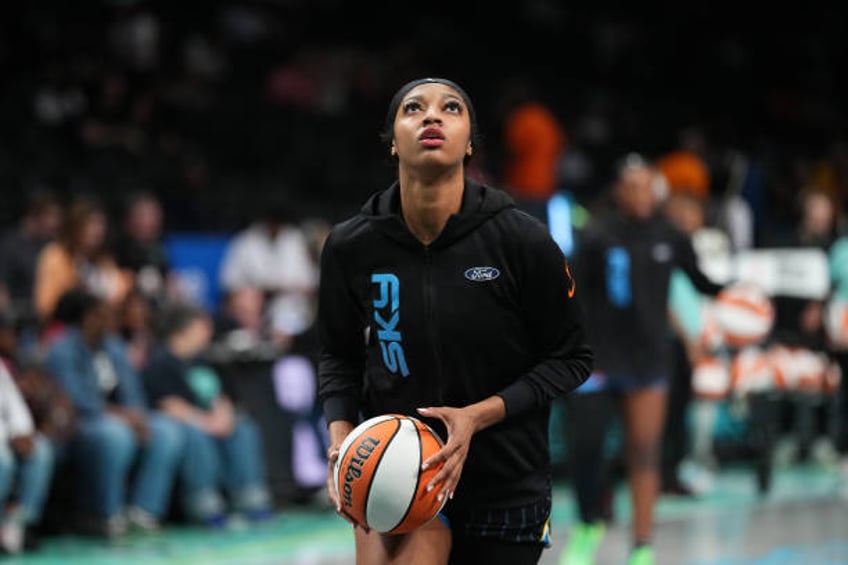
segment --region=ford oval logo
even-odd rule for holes
[[[500,276],[500,270],[494,267],[473,267],[466,270],[464,274],[465,278],[471,281],[480,282],[490,281],[494,280]]]

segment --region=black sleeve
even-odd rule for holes
[[[697,290],[703,294],[714,296],[718,294],[725,286],[713,282],[710,278],[699,269],[697,256],[690,238],[681,233],[676,241],[676,249],[675,256],[677,259],[677,266],[685,272]]]
[[[358,422],[365,360],[364,327],[357,307],[355,298],[351,291],[336,252],[334,234],[330,234],[326,242],[321,256],[317,327],[320,351],[318,375],[319,384],[318,393],[327,423],[337,420]]]
[[[508,418],[537,410],[546,406],[555,398],[569,393],[581,385],[590,375],[593,365],[593,353],[587,342],[583,324],[581,307],[575,297],[576,285],[568,264],[559,247],[545,232],[545,237],[531,237],[530,246],[523,250],[526,263],[522,292],[526,321],[538,361],[536,365],[514,383],[499,393],[505,404]]]

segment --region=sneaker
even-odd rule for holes
[[[799,446],[797,440],[791,436],[782,438],[778,441],[773,454],[773,463],[776,467],[785,468],[790,466],[797,462],[799,455]]]
[[[832,442],[829,438],[823,437],[816,439],[811,447],[810,454],[813,461],[821,466],[829,468],[836,468],[839,464],[839,455]]]
[[[6,520],[0,527],[0,547],[5,552],[9,554],[17,554],[21,552],[24,546],[24,526],[20,523],[14,520]]]
[[[75,520],[75,529],[78,534],[84,536],[112,539],[120,537],[126,533],[128,528],[126,519],[123,513],[106,518],[90,516],[81,516]]]
[[[595,555],[605,534],[606,526],[602,523],[589,524],[579,523],[574,528],[571,534],[568,544],[559,561],[559,565],[592,565],[595,561]]]
[[[628,561],[628,565],[653,565],[655,562],[653,550],[650,546],[644,545],[633,550],[630,555]]]
[[[159,531],[161,527],[158,519],[151,513],[139,507],[133,506],[127,510],[126,518],[129,528],[138,531],[146,533],[153,533]]]

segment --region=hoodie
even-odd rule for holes
[[[427,247],[414,237],[402,220],[398,183],[370,198],[356,216],[333,227],[322,252],[318,323],[320,345],[319,394],[327,421],[344,420],[354,423],[384,413],[402,413],[422,419],[446,439],[442,422],[419,417],[415,408],[433,406],[463,407],[498,394],[506,406],[506,420],[474,435],[453,503],[489,507],[504,507],[541,501],[550,491],[548,427],[550,401],[576,389],[591,373],[592,354],[584,335],[582,319],[567,262],[543,223],[516,208],[507,193],[466,180],[460,213],[451,216],[439,236]]]

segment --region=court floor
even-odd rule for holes
[[[757,495],[752,471],[743,467],[724,470],[718,475],[714,491],[698,499],[666,497],[659,503],[655,543],[657,564],[725,565],[734,564],[848,564],[848,487],[837,468],[799,466],[777,471],[772,491],[764,498]],[[282,509],[272,522],[251,528],[236,524],[218,532],[174,525],[155,535],[133,534],[111,543],[69,536],[46,538],[39,553],[3,560],[3,563],[83,565],[113,564],[268,565],[352,565],[352,537],[346,524],[325,509],[301,508]],[[624,564],[629,538],[626,526],[630,510],[627,492],[622,486],[615,495],[615,522],[608,530],[598,556],[598,563]],[[545,551],[541,564],[558,564],[575,511],[568,483],[562,481],[555,486],[552,522],[554,547]]]

